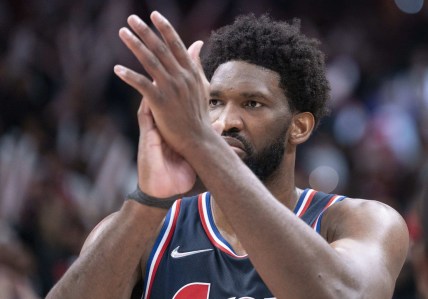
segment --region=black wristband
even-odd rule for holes
[[[169,209],[173,205],[176,200],[180,198],[180,195],[176,195],[166,198],[159,198],[151,196],[147,194],[142,191],[141,190],[138,185],[137,186],[136,190],[126,196],[126,200],[134,200],[144,205],[165,209]]]

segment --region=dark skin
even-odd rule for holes
[[[201,42],[195,42],[187,52],[179,37],[168,21],[155,11],[150,17],[162,37],[158,37],[135,15],[127,20],[134,33],[122,28],[119,35],[154,80],[120,66],[115,68],[116,74],[144,96],[138,116],[141,135],[138,155],[139,185],[144,192],[160,198],[189,191],[198,176],[214,198],[213,209],[215,221],[226,240],[241,254],[246,253],[272,293],[278,298],[391,298],[395,282],[407,254],[408,234],[403,219],[391,208],[378,202],[359,199],[347,199],[331,207],[323,216],[321,236],[295,216],[292,211],[301,192],[295,185],[294,174],[296,147],[308,139],[314,127],[314,118],[310,112],[292,112],[279,85],[279,76],[274,72],[242,61],[231,61],[219,66],[208,85],[198,61]],[[79,258],[48,296],[48,298],[128,298],[136,281],[141,278],[147,257],[166,212],[127,200],[120,211],[105,219],[89,237]],[[262,183],[241,160],[248,154],[236,140],[222,137],[219,133],[233,128],[250,143],[255,153],[260,151],[285,129],[285,154],[276,171]],[[160,175],[167,179],[159,180]]]

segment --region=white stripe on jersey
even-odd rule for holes
[[[234,251],[218,237],[215,232],[210,221],[208,214],[209,212],[212,216],[212,211],[208,211],[207,208],[207,198],[208,194],[206,191],[202,196],[202,207],[204,219],[203,219],[213,240],[222,248],[224,249],[231,255],[238,258],[243,258],[248,256],[246,255],[237,255],[237,254],[233,252]]]

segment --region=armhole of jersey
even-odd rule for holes
[[[312,225],[312,228],[315,229],[318,234],[320,234],[321,230],[321,225],[323,216],[326,210],[334,204],[343,200],[348,197],[344,196],[335,195],[331,197],[331,198],[324,208],[315,221]]]
[[[147,262],[145,279],[143,288],[144,292],[142,298],[146,299],[150,298],[150,294],[152,286],[156,273],[157,269],[168,246],[174,233],[181,205],[181,199],[178,199],[173,205],[166,215],[165,220],[163,224],[159,234],[155,242]]]

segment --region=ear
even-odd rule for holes
[[[289,142],[292,144],[297,145],[302,143],[306,141],[310,136],[314,128],[315,120],[313,114],[309,112],[303,112],[294,115],[292,121],[290,128],[289,137]]]

